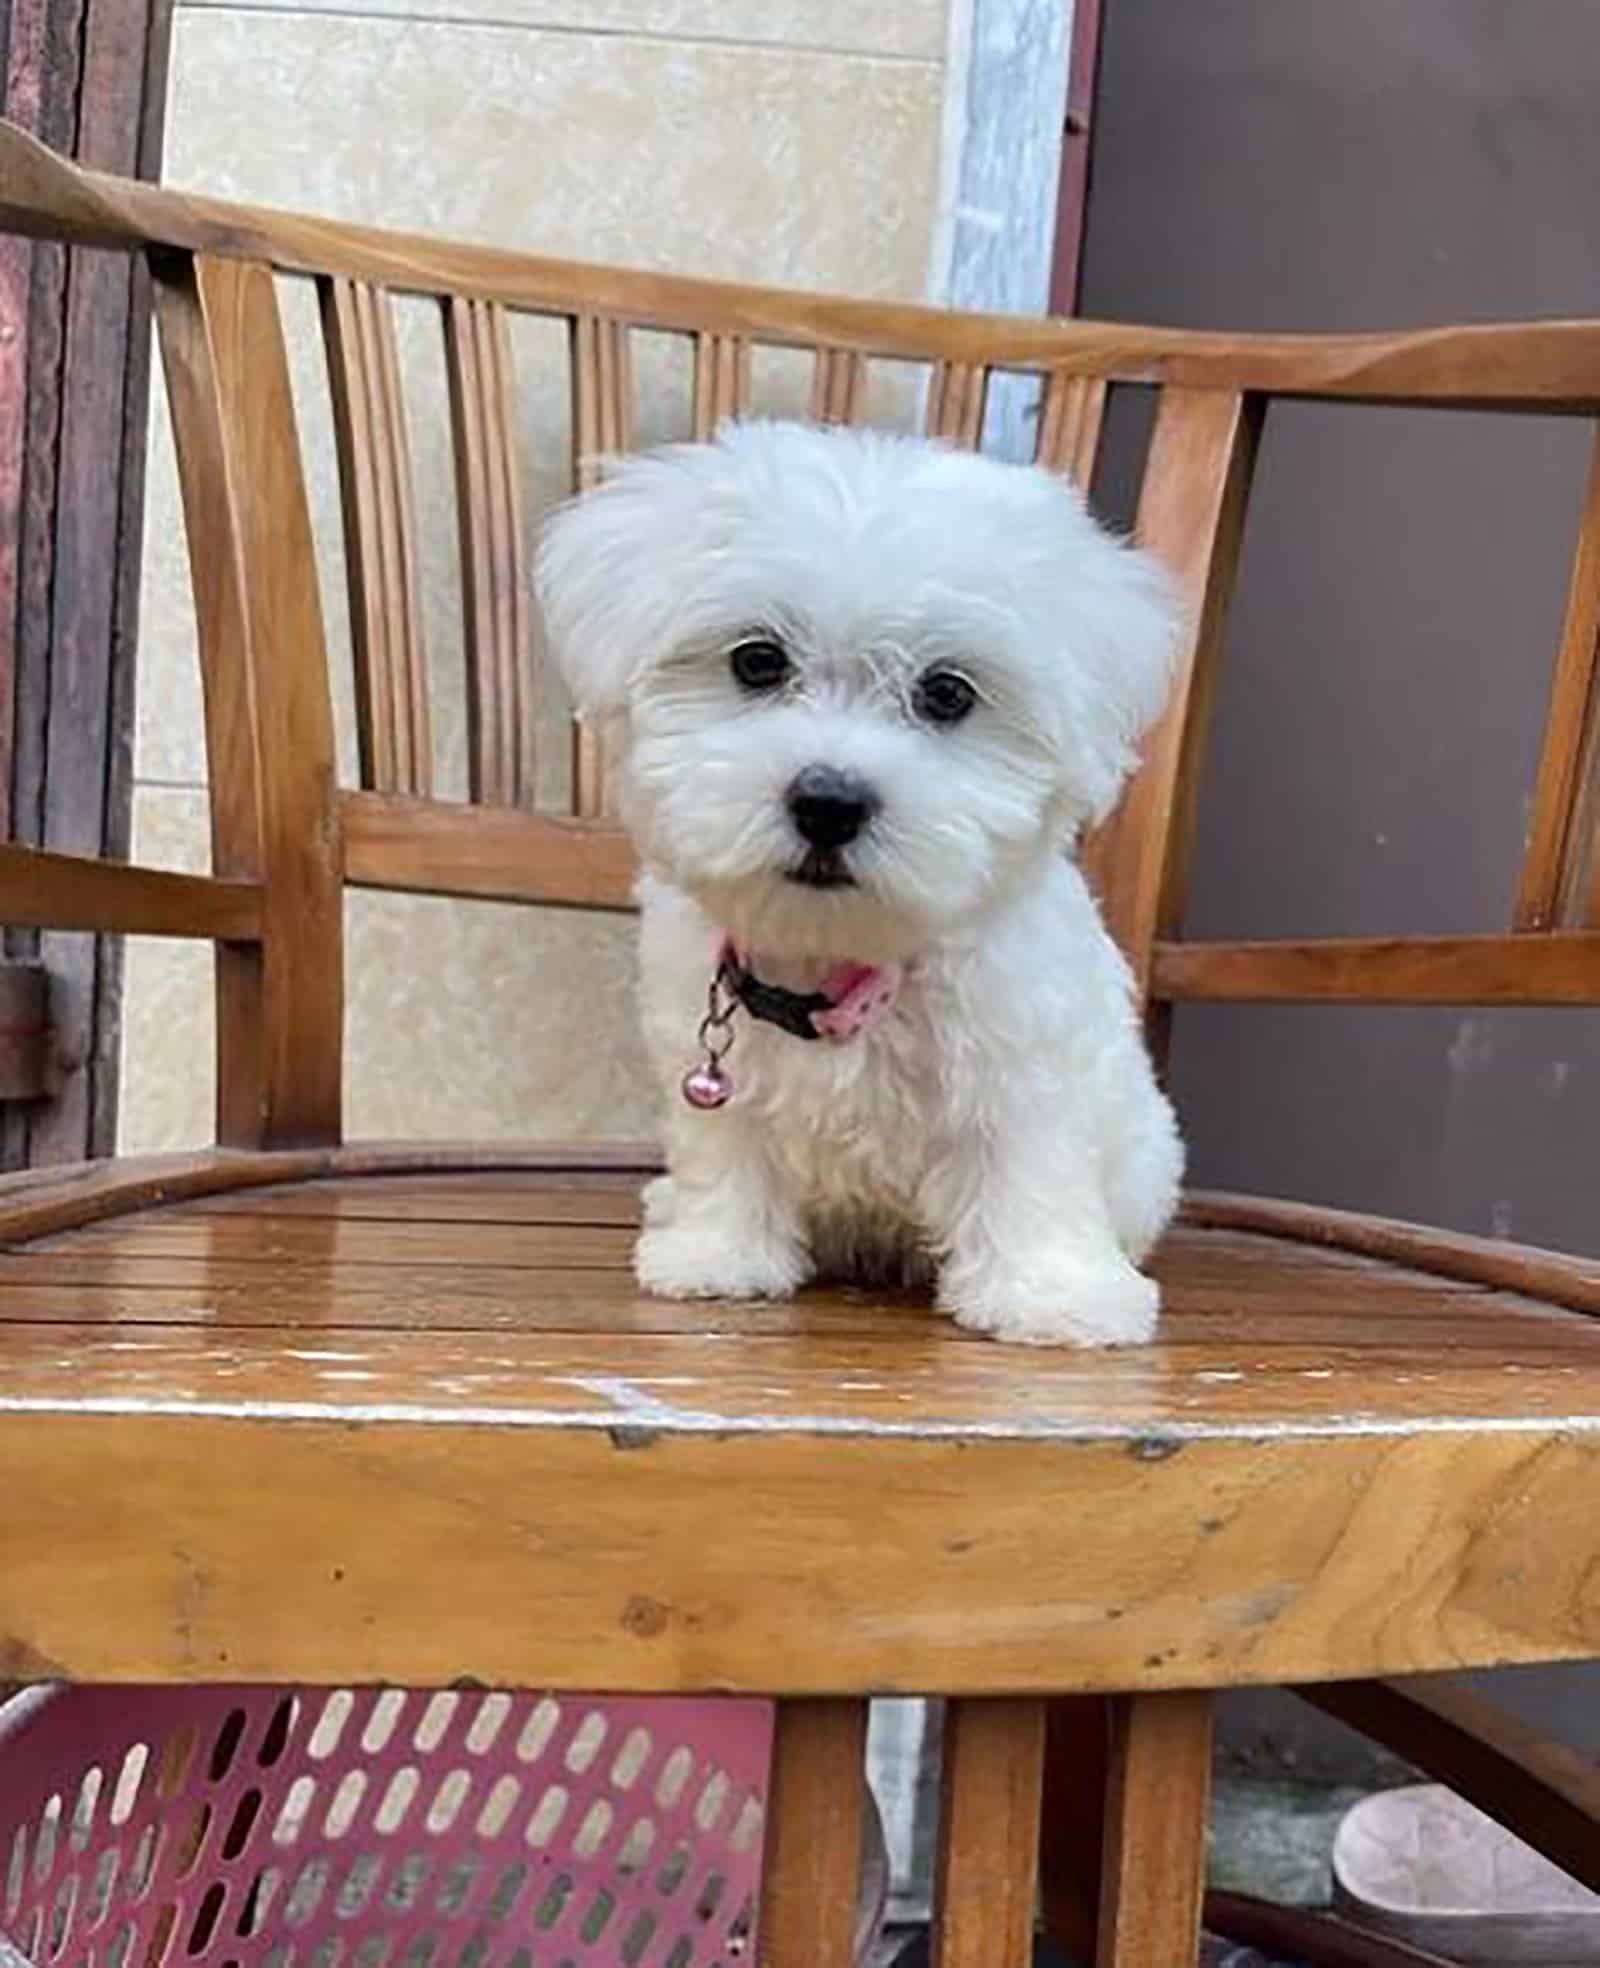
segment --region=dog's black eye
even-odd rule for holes
[[[768,692],[781,686],[790,673],[791,665],[787,652],[775,641],[764,638],[753,638],[739,644],[730,652],[729,661],[733,675],[742,688],[752,692]]]
[[[930,670],[917,679],[913,695],[914,708],[919,716],[933,724],[952,725],[964,720],[977,702],[977,691],[967,679],[956,671]]]

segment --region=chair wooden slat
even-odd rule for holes
[[[744,414],[750,405],[751,347],[746,338],[703,332],[695,338],[695,370],[692,415],[693,436],[700,441],[710,439],[724,422]]]
[[[334,735],[320,594],[285,344],[272,273],[260,263],[203,257],[159,272],[157,309],[190,551],[211,764],[214,861],[219,875],[255,877],[263,883],[260,947],[221,943],[217,953],[219,1139],[224,1145],[271,1147],[335,1142],[341,1133],[344,987],[341,849],[335,800]]]
[[[571,358],[573,391],[572,438],[574,487],[580,491],[598,482],[606,458],[631,448],[634,408],[631,344],[628,326],[618,319],[583,314],[573,321]]]
[[[812,1699],[779,1703],[768,1802],[758,1959],[762,1968],[853,1968],[865,1796],[866,1702],[853,1699]]]
[[[926,425],[928,435],[945,439],[965,448],[976,448],[981,440],[989,377],[988,367],[980,362],[942,361],[935,365],[930,385]]]
[[[571,330],[572,438],[571,480],[574,490],[583,491],[600,482],[606,459],[631,449],[634,424],[634,385],[630,333],[623,320],[585,313],[574,317]],[[581,818],[598,819],[614,810],[613,771],[600,733],[578,724],[573,731],[573,811]],[[699,414],[699,369],[697,361],[696,418]]]
[[[1030,1968],[1033,1960],[1045,1737],[1045,1703],[1039,1699],[978,1699],[953,1700],[946,1711],[943,1745],[942,1796],[932,1957],[934,1968]]]
[[[632,908],[636,863],[629,837],[615,824],[498,808],[476,809],[367,793],[342,795],[346,878],[353,884],[376,888],[623,911]]]
[[[321,283],[321,300],[343,508],[361,782],[377,792],[426,796],[432,785],[432,749],[421,606],[417,524],[407,420],[399,375],[392,301],[386,292],[363,283],[334,278]]]
[[[1179,925],[1214,671],[1236,569],[1261,419],[1260,402],[1231,392],[1163,389],[1143,483],[1137,529],[1143,542],[1160,554],[1177,579],[1188,621],[1165,714],[1146,741],[1142,762],[1116,814],[1085,847],[1085,864],[1102,898],[1110,925],[1143,988],[1147,988],[1155,938],[1173,936]]]
[[[1090,487],[1102,428],[1107,389],[1104,379],[1055,370],[1046,377],[1040,408],[1035,462],[1072,477],[1086,495]]]
[[[1600,828],[1600,430],[1597,426],[1535,788],[1533,810],[1515,915],[1518,930],[1542,930],[1554,927],[1600,927],[1600,857],[1596,853],[1596,835]]]
[[[1151,994],[1172,1001],[1371,1003],[1401,1005],[1600,1005],[1600,932],[1591,930],[1527,935],[1211,943],[1156,942],[1149,971]]]
[[[1117,1697],[1114,1705],[1096,1968],[1150,1968],[1194,1962],[1199,1945],[1212,1755],[1211,1697],[1204,1693],[1178,1692]]]
[[[467,671],[469,779],[472,800],[477,804],[520,806],[530,801],[532,773],[526,699],[529,656],[528,587],[515,434],[517,427],[511,360],[504,310],[497,305],[453,297],[445,306],[446,348],[455,457]]]
[[[216,879],[39,850],[12,844],[0,844],[0,924],[64,930],[191,938],[240,943],[257,943],[261,932],[262,892],[259,883]]]
[[[826,424],[854,424],[859,420],[864,402],[867,373],[866,359],[857,351],[818,345],[814,357],[810,411],[813,421]]]

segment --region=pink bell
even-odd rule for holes
[[[690,1106],[702,1110],[715,1110],[726,1104],[732,1095],[732,1084],[717,1058],[708,1058],[690,1069],[684,1076],[681,1086],[683,1097]]]

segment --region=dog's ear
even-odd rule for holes
[[[1170,692],[1184,616],[1176,585],[1164,564],[1150,552],[1102,534],[1097,543],[1097,577],[1080,589],[1079,606],[1089,615],[1083,653],[1091,687],[1098,701],[1085,729],[1095,769],[1094,784],[1085,788],[1091,821],[1097,824],[1109,815],[1138,759],[1139,742],[1162,715]]]
[[[1108,816],[1137,760],[1139,741],[1160,717],[1168,697],[1184,614],[1174,580],[1154,554],[1113,537],[1091,516],[1077,488],[1049,474],[1051,554],[1038,600],[1043,603],[1042,638],[1054,648],[1064,721],[1062,749],[1071,801],[1080,820],[1095,824]]]
[[[683,499],[678,477],[658,456],[618,459],[602,483],[555,510],[546,521],[536,557],[535,588],[548,648],[578,714],[593,723],[615,718],[625,710],[635,679],[659,648],[675,596],[661,592],[662,570],[673,566]]]

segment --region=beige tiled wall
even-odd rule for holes
[[[306,0],[282,6],[180,4],[176,20],[166,177],[228,195],[571,255],[896,297],[927,291],[939,184],[947,0],[397,0]],[[354,1135],[637,1135],[651,1128],[651,1106],[633,1038],[628,924],[426,899],[356,896],[350,901],[349,1126]],[[135,853],[167,866],[205,866],[204,767],[192,618],[171,456],[158,395],[152,450],[136,762]],[[210,1138],[210,960],[183,946],[137,944],[129,955],[122,1134],[127,1149],[186,1145]],[[430,322],[419,307],[400,321],[424,543],[426,619],[444,788],[459,788],[462,772],[459,603],[440,358]],[[348,757],[347,629],[336,545],[337,498],[313,315],[303,292],[286,295]],[[567,439],[565,384],[550,331],[529,323],[515,339],[530,516],[562,490]],[[677,358],[648,345],[638,351],[644,430],[666,436],[684,427],[687,379]],[[797,379],[774,364],[756,380],[771,406],[792,401]],[[561,757],[552,750],[543,790],[560,797]]]

